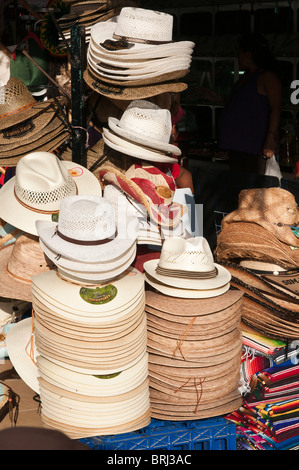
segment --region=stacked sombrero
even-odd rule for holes
[[[0,161],[1,165],[10,166],[15,166],[21,157],[32,151],[53,151],[69,138],[69,133],[59,110],[51,99],[43,102],[37,102],[22,81],[17,78],[11,78],[2,88],[0,104]]]
[[[245,293],[244,298],[242,317],[244,322],[264,335],[285,340],[298,339],[298,323],[297,319],[299,292],[297,287],[299,275],[298,268],[298,253],[299,239],[297,235],[299,220],[299,214],[297,204],[293,195],[284,189],[278,188],[262,188],[241,191],[239,198],[239,208],[223,218],[222,229],[217,240],[216,255],[218,262],[227,268],[232,274],[231,284]]]
[[[135,256],[135,246],[138,226],[136,218],[128,217],[125,226],[115,220],[112,205],[101,196],[70,196],[61,201],[58,224],[50,221],[36,221],[42,247],[48,250],[58,268],[32,277],[32,301],[34,313],[34,324],[23,324],[29,338],[33,327],[37,360],[37,367],[27,358],[27,363],[31,368],[31,386],[40,394],[42,406],[42,419],[46,425],[63,431],[73,438],[85,437],[102,434],[114,434],[129,431],[143,427],[149,423],[150,415],[146,344],[147,340],[146,327],[144,281],[142,274],[130,267],[131,258]],[[15,350],[16,339],[13,335],[18,335],[19,324],[9,332],[8,348],[11,359],[20,375],[25,373],[25,368],[18,363]],[[22,349],[24,354],[24,339]]]
[[[148,341],[150,392],[152,411],[152,416],[161,419],[179,420],[200,419],[223,414],[240,406],[241,396],[238,387],[241,360],[242,336],[239,328],[243,294],[238,291],[229,290],[230,275],[226,269],[220,269],[212,262],[211,253],[207,251],[205,238],[197,237],[189,240],[175,239],[166,239],[162,247],[160,260],[152,260],[144,263],[146,281],[154,290],[146,292],[146,307],[148,326]],[[169,286],[156,279],[161,277]]]
[[[173,17],[169,14],[140,8],[128,7],[123,7],[118,17],[113,18],[109,21],[96,23],[91,29],[91,35],[87,55],[87,68],[84,74],[85,81],[95,91],[106,96],[123,100],[131,100],[154,96],[167,92],[180,92],[186,89],[187,85],[179,81],[189,72],[194,43],[187,41],[172,42]]]
[[[130,6],[137,6],[136,2],[129,0],[103,0],[101,1],[89,1],[75,2],[70,4],[70,10],[69,14],[65,14],[59,18],[57,21],[63,33],[64,37],[67,41],[70,40],[71,34],[71,27],[75,25],[81,26],[85,28],[85,38],[88,43],[90,39],[90,30],[93,25],[97,23],[106,21],[118,15],[123,7]]]

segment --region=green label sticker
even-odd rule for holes
[[[110,379],[116,377],[120,374],[121,374],[121,370],[120,372],[112,373],[114,374],[104,375],[94,375],[94,377],[101,379]]]
[[[52,222],[58,222],[59,216],[59,214],[57,213],[53,214],[52,214],[51,218]]]
[[[83,300],[87,302],[95,305],[99,305],[104,304],[111,301],[116,297],[117,293],[117,289],[114,285],[110,284],[108,286],[102,287],[91,288],[83,287],[80,290],[80,295]]]

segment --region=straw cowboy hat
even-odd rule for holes
[[[0,271],[1,275],[0,296],[22,300],[31,302],[31,277],[36,274],[43,272],[47,270],[53,269],[54,265],[44,254],[41,248],[37,237],[29,234],[22,234],[14,244],[4,246],[0,251]]]
[[[141,146],[140,152],[142,152],[142,147],[145,147],[159,152],[179,156],[181,155],[181,151],[177,146],[170,143],[172,128],[171,115],[169,109],[163,109],[151,102],[144,100],[134,100],[127,108],[120,119],[112,117],[108,117],[108,124],[110,131],[120,137],[124,140],[123,145],[125,146],[127,141],[133,144]]]
[[[291,246],[299,247],[299,238],[294,231],[299,228],[299,212],[297,203],[294,196],[289,192],[279,187],[277,188],[258,188],[246,190],[242,190],[239,195],[238,205],[238,209],[228,214],[222,221],[222,230],[230,223],[235,222],[247,222],[260,225],[275,236],[281,242]]]
[[[175,189],[175,184],[172,178],[164,173],[154,166],[134,164],[126,171],[122,171],[108,162],[100,166],[98,174],[99,179],[103,185],[108,184],[113,184],[120,189],[127,195],[134,199],[138,203],[143,205],[152,221],[163,227],[175,227],[179,222],[184,213],[186,212],[187,208],[181,204],[173,201]]]
[[[110,262],[124,255],[132,246],[136,241],[138,230],[138,222],[136,217],[130,217],[126,216],[123,220],[115,220],[115,216],[112,204],[103,197],[94,195],[84,196],[77,195],[67,197],[62,200],[60,206],[58,224],[50,221],[37,221],[36,224],[37,231],[42,241],[54,251],[57,255],[61,255],[74,261],[75,263],[79,261],[86,265],[81,267],[87,272],[89,264]]]
[[[1,87],[0,114],[0,130],[2,130],[11,127],[37,115],[53,105],[53,100],[49,100],[39,103],[34,98],[22,81],[17,78],[11,78],[5,85]]]
[[[101,195],[102,191],[98,180],[92,173],[82,166],[72,162],[59,160],[57,156],[49,152],[32,152],[21,158],[16,167],[15,176],[10,179],[4,184],[0,190],[0,216],[3,220],[20,229],[30,234],[37,235],[35,224],[35,220],[53,220],[58,214],[61,201],[67,196],[79,194],[88,194]]]
[[[178,289],[178,297],[184,289],[194,290],[198,290],[204,295],[217,295],[217,289],[227,286],[231,278],[229,271],[218,264],[214,263],[213,256],[208,243],[204,237],[194,237],[189,239],[172,238],[166,239],[162,247],[160,258],[147,261],[144,265],[145,272],[160,283]],[[157,284],[158,291],[161,284]]]

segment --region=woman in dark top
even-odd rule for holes
[[[275,144],[280,122],[281,94],[281,83],[275,70],[276,61],[270,54],[266,40],[259,34],[247,34],[240,39],[238,59],[239,69],[245,71],[234,85],[222,113],[219,124],[219,140],[220,148],[228,151],[230,169],[258,174],[265,174],[266,159],[275,154]]]

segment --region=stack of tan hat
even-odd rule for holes
[[[169,92],[175,92],[179,93],[187,88],[186,84],[179,81],[189,72],[194,43],[187,41],[174,42],[172,38],[173,18],[170,14],[140,8],[124,7],[118,16],[108,21],[95,24],[91,29],[91,35],[87,55],[87,68],[84,74],[85,81],[95,91],[103,95],[121,100],[129,100],[146,98]]]
[[[227,268],[232,274],[231,284],[244,293],[242,318],[243,322],[265,335],[287,341],[298,338],[298,324],[297,315],[299,310],[298,303],[299,296],[298,283],[299,212],[294,196],[289,192],[281,188],[259,188],[261,189],[243,190],[239,196],[239,205],[238,209],[230,213],[223,219],[215,253],[218,262]]]
[[[115,434],[142,428],[150,422],[150,410],[146,345],[147,341],[146,326],[144,280],[141,273],[129,266],[135,254],[138,225],[137,220],[129,216],[123,224],[115,220],[113,208],[109,201],[97,195],[83,196],[75,195],[64,198],[60,205],[58,223],[47,220],[36,221],[36,226],[41,245],[53,260],[57,268],[32,277],[33,324],[27,323],[27,339],[33,331],[36,352],[33,356],[36,363],[34,380],[32,384],[40,395],[43,422],[48,426],[63,431],[72,438],[77,438],[105,434]],[[10,357],[14,357],[15,337],[19,331],[14,326],[8,334],[8,347]],[[15,360],[15,367],[21,376],[26,368]]]
[[[241,317],[242,299],[243,293],[229,289],[230,273],[213,262],[212,255],[206,244],[206,240],[201,237],[195,237],[189,240],[171,239],[165,241],[162,248],[160,260],[147,261],[144,265],[146,282],[155,289],[146,291],[146,308],[148,323],[148,339],[150,394],[153,418],[173,420],[191,420],[221,415],[238,408],[242,402],[239,388],[242,342],[242,335],[239,328]]]
[[[69,132],[59,109],[51,99],[41,102],[37,102],[23,82],[17,78],[11,78],[0,90],[0,164],[7,167],[16,166],[21,157],[30,152],[41,151],[47,151],[51,152],[57,148],[67,140],[70,136]]]

